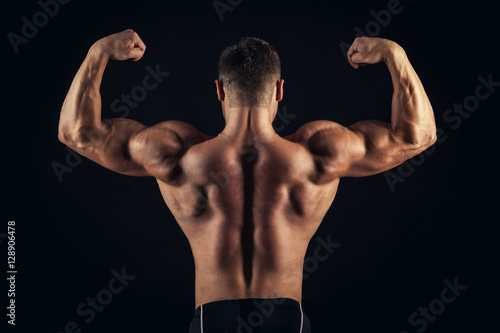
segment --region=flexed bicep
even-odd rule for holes
[[[330,121],[323,121],[308,138],[307,145],[327,179],[334,179],[342,177],[362,177],[377,174],[388,170],[404,162],[422,151],[422,147],[408,142],[401,133],[392,129],[389,123],[376,120],[365,120],[346,127]]]
[[[433,110],[420,80],[410,63],[403,48],[394,42],[385,39],[362,37],[356,39],[347,53],[350,64],[356,69],[362,64],[373,64],[381,62],[385,62],[390,72],[394,90],[391,107],[391,123],[374,120],[361,121],[347,127],[331,122],[323,122],[309,126],[308,145],[315,158],[317,163],[325,173],[330,174],[330,178],[351,176],[358,177],[371,175],[383,172],[396,166],[422,152],[436,142],[436,129]]]
[[[344,139],[336,141],[341,145],[338,149],[344,161],[340,176],[343,177],[360,177],[374,175],[391,169],[402,163],[421,151],[419,147],[407,143],[402,136],[395,132],[391,127],[389,123],[375,120],[367,120],[358,122],[344,129]]]

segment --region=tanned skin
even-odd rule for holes
[[[165,202],[189,241],[195,261],[195,307],[208,302],[228,299],[288,297],[301,302],[303,262],[308,244],[334,200],[340,178],[369,176],[386,171],[419,154],[436,141],[436,130],[433,110],[422,85],[403,49],[397,44],[386,39],[362,37],[355,39],[347,54],[351,67],[384,62],[389,69],[394,87],[391,122],[361,121],[347,127],[328,120],[320,120],[304,124],[292,135],[281,137],[274,131],[272,124],[283,96],[283,80],[276,81],[274,96],[270,103],[257,107],[229,106],[223,82],[215,82],[226,126],[216,137],[202,133],[190,124],[180,121],[165,121],[149,127],[133,120],[120,118],[102,122],[100,88],[103,73],[109,60],[140,60],[147,48],[137,34],[130,29],[98,40],[90,49],[74,79],[62,107],[59,126],[59,140],[82,155],[113,171],[126,175],[155,177]]]

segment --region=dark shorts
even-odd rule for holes
[[[242,299],[215,301],[204,304],[196,308],[189,329],[189,333],[311,333],[310,321],[303,311],[302,304],[293,299],[287,298],[250,298],[248,299]]]

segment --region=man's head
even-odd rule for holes
[[[228,103],[229,107],[245,106],[246,107],[265,107],[269,105],[275,95],[277,88],[281,90],[281,65],[279,57],[275,49],[268,43],[260,39],[252,37],[247,37],[239,40],[235,43],[224,49],[220,57],[218,65],[218,87],[219,99]]]

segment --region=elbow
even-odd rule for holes
[[[88,145],[88,142],[84,142],[82,136],[77,133],[72,132],[74,131],[65,130],[61,128],[59,128],[58,135],[58,140],[63,144],[75,150],[78,150],[84,148]]]
[[[75,142],[75,137],[73,133],[67,126],[63,126],[59,125],[58,130],[58,139],[59,141],[67,146],[73,146]]]
[[[66,145],[69,145],[71,138],[70,132],[70,128],[61,118],[60,121],[58,125],[58,140],[62,143]]]
[[[424,126],[420,126],[416,125],[408,126],[404,129],[400,128],[393,129],[395,135],[399,137],[399,141],[403,144],[415,148],[424,148],[424,150],[428,147],[432,146],[437,140],[437,132],[436,125],[433,123]]]
[[[437,139],[437,130],[433,130],[435,131],[431,132],[428,138],[429,139],[427,145],[428,147],[434,145],[436,143]]]
[[[422,130],[421,136],[418,140],[418,144],[420,144],[424,150],[436,143],[437,139],[437,130],[435,124],[431,125],[433,126],[430,126],[424,130]]]
[[[80,146],[73,136],[68,133],[63,132],[59,131],[58,135],[58,139],[61,143],[70,148],[74,150],[78,150],[76,149]]]
[[[64,130],[60,127],[59,126],[58,135],[58,140],[62,143],[66,145],[69,145],[71,138],[71,137],[68,133],[68,132]]]
[[[437,131],[435,126],[431,126],[433,127],[424,129],[414,127],[405,131],[397,131],[398,140],[401,145],[405,147],[404,150],[408,151],[412,151],[414,155],[418,154],[424,151],[429,147],[433,145],[437,140]]]
[[[406,138],[405,142],[407,146],[410,146],[416,153],[416,154],[420,153],[424,151],[431,146],[436,143],[437,139],[437,133],[435,129],[432,132],[431,130],[420,133],[419,134],[419,135],[412,136],[411,138]]]
[[[69,139],[67,134],[59,130],[58,135],[58,140],[62,143],[66,145],[68,145]]]
[[[435,127],[433,131],[425,131],[425,133],[422,133],[416,140],[414,145],[419,146],[423,148],[426,148],[434,144],[437,140],[437,134],[435,129]]]

